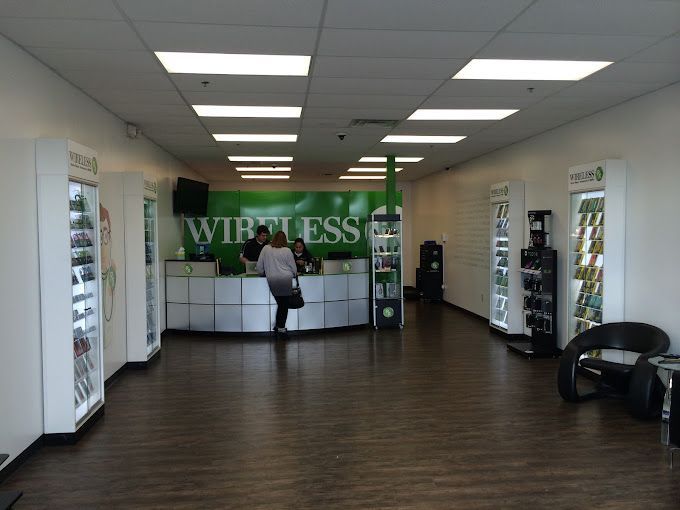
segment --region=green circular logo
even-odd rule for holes
[[[394,312],[395,313],[393,308],[388,306],[388,307],[383,308],[382,313],[385,318],[391,318],[394,316]]]
[[[185,264],[184,266],[184,270],[185,274],[189,275],[190,274],[193,272],[193,267],[189,264]]]
[[[604,171],[602,167],[598,166],[596,169],[595,173],[595,177],[597,181],[601,181],[604,175]]]
[[[91,169],[93,174],[96,175],[98,171],[98,165],[97,161],[95,157],[92,157],[91,160]]]
[[[343,272],[347,272],[351,271],[352,267],[351,262],[344,262],[342,267],[343,271]]]
[[[440,266],[439,262],[435,261],[434,260],[431,264],[431,268],[435,270],[438,270]]]
[[[506,185],[503,190],[504,195],[506,195],[507,196],[509,192],[509,189],[507,185]]]

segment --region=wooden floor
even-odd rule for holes
[[[5,482],[0,489],[23,488],[25,495],[16,508],[90,508],[394,509],[573,509],[680,508],[680,467],[670,471],[659,438],[659,423],[638,422],[630,417],[619,400],[603,400],[577,404],[564,403],[556,393],[556,360],[528,360],[507,352],[503,341],[490,333],[485,323],[443,305],[407,303],[407,327],[402,331],[354,330],[296,337],[284,344],[260,337],[166,336],[161,360],[146,371],[127,371],[106,394],[106,416],[74,447],[44,447]]]

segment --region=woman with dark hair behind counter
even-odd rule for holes
[[[305,272],[305,265],[313,263],[313,258],[311,254],[307,249],[304,240],[301,238],[295,238],[294,245],[293,254],[297,268],[299,274]]]

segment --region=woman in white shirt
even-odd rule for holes
[[[276,322],[276,334],[285,338],[287,334],[285,326],[288,314],[289,299],[292,293],[292,279],[298,274],[292,251],[287,246],[287,237],[283,231],[278,231],[274,235],[270,244],[265,246],[260,253],[256,266],[257,273],[266,277],[270,290],[277,303]]]

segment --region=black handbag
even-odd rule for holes
[[[305,303],[302,294],[297,274],[295,278],[296,279],[297,287],[292,288],[292,293],[289,299],[289,309],[298,309],[303,307]]]

